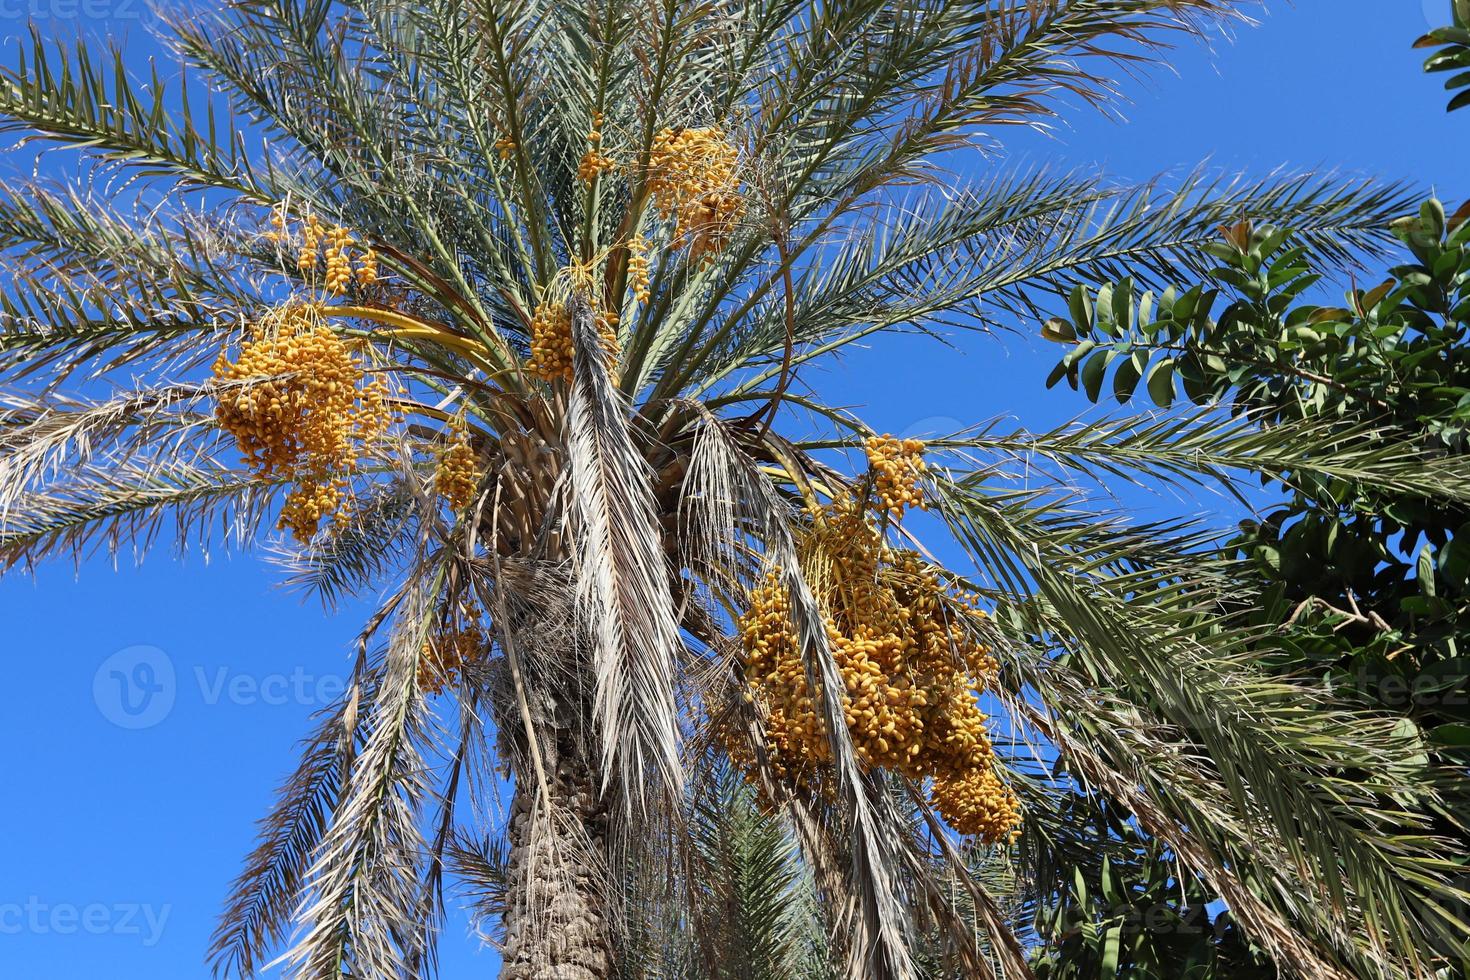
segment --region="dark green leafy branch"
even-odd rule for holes
[[[1445,90],[1454,93],[1448,104],[1448,111],[1454,111],[1470,105],[1470,3],[1465,0],[1452,0],[1453,23],[1449,26],[1437,28],[1418,40],[1415,47],[1436,49],[1425,62],[1424,70],[1431,73],[1454,72],[1445,83]]]
[[[1320,278],[1285,231],[1235,226],[1209,251],[1221,263],[1206,280],[1185,290],[1140,291],[1129,281],[1072,293],[1069,318],[1049,321],[1046,335],[1073,345],[1048,380],[1066,380],[1097,401],[1109,393],[1122,403],[1133,399],[1141,387],[1160,408],[1182,396],[1205,406],[1224,403],[1262,428],[1263,438],[1309,421],[1348,436],[1363,423],[1379,427],[1371,438],[1424,452],[1424,468],[1409,486],[1368,488],[1349,476],[1310,472],[1310,464],[1270,478],[1291,490],[1288,500],[1247,525],[1233,547],[1259,564],[1271,601],[1312,661],[1327,667],[1350,648],[1341,681],[1383,692],[1403,684],[1428,686],[1405,705],[1434,722],[1442,742],[1458,744],[1467,719],[1444,693],[1458,685],[1443,672],[1463,661],[1456,626],[1470,598],[1470,512],[1460,500],[1431,502],[1414,492],[1436,473],[1456,470],[1465,458],[1470,423],[1470,207],[1451,215],[1434,200],[1394,227],[1408,255],[1378,286],[1351,289],[1340,306],[1319,306],[1300,299]]]

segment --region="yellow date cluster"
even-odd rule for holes
[[[573,379],[573,348],[571,311],[564,303],[548,302],[536,306],[532,320],[531,354],[528,364],[529,369],[544,381],[551,382],[559,379],[570,383]],[[612,312],[600,311],[595,316],[595,322],[603,348],[610,358],[616,355],[618,348],[617,330],[618,316]]]
[[[976,693],[993,683],[998,667],[980,636],[985,617],[975,598],[947,587],[936,569],[913,552],[889,548],[857,503],[846,500],[819,511],[802,546],[804,568],[823,609],[823,625],[842,683],[843,715],[858,758],[865,766],[893,770],[917,781],[932,779],[931,800],[954,830],[992,842],[1007,836],[1020,821],[1016,796],[994,773],[994,753]],[[747,612],[738,620],[748,694],[763,710],[773,765],[781,777],[800,780],[832,759],[823,713],[808,678],[792,618],[790,596],[774,574],[751,593]]]
[[[628,242],[628,281],[638,303],[647,303],[650,295],[650,261],[648,254],[651,246],[648,240],[641,236],[636,236]]]
[[[222,351],[212,369],[218,383],[246,382],[219,392],[215,418],[234,437],[249,469],[262,476],[283,478],[292,482],[278,525],[304,544],[314,536],[323,517],[334,514],[341,521],[347,517],[344,501],[349,477],[356,465],[360,445],[378,439],[392,420],[387,386],[380,378],[366,383],[355,352],[321,318],[315,306],[297,303],[274,311],[257,323],[233,362]]]
[[[910,506],[923,509],[925,505],[919,484],[927,468],[923,460],[924,443],[916,439],[901,439],[887,435],[875,435],[865,440],[865,449],[873,482],[873,490],[880,506],[897,521]]]
[[[375,249],[361,247],[353,233],[341,225],[329,226],[314,214],[309,214],[292,228],[283,204],[272,209],[270,221],[271,228],[264,237],[281,245],[293,245],[296,249],[296,266],[301,275],[310,281],[316,281],[319,273],[321,287],[327,296],[338,297],[345,295],[354,281],[360,289],[370,287],[379,281],[379,260]]]
[[[456,612],[446,616],[423,644],[418,664],[417,685],[425,695],[438,695],[458,685],[466,667],[480,659],[486,649],[486,640],[481,626],[482,612],[476,603],[470,601],[461,604]]]
[[[655,137],[650,153],[649,188],[655,207],[663,218],[675,222],[675,240],[681,245],[688,244],[692,258],[707,259],[716,254],[728,243],[746,206],[737,176],[738,153],[720,127],[662,129]]]
[[[445,497],[451,508],[457,511],[462,510],[472,501],[482,476],[477,456],[471,444],[467,427],[460,421],[451,426],[454,437],[438,459],[434,480],[436,492]]]
[[[593,116],[593,128],[586,134],[590,146],[579,162],[578,171],[578,178],[585,183],[591,183],[602,173],[614,170],[617,166],[616,161],[601,151],[602,140],[603,114],[599,112]]]

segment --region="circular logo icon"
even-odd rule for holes
[[[962,431],[967,428],[965,424],[954,418],[945,416],[930,416],[916,421],[909,425],[898,434],[899,438],[933,438],[943,436],[949,436]]]
[[[93,690],[94,701],[103,717],[121,728],[137,730],[153,727],[165,719],[174,705],[176,694],[176,674],[171,658],[158,647],[139,645],[120,650],[103,661],[94,675]]]

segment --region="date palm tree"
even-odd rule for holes
[[[4,319],[0,331],[0,553],[7,565],[149,544],[167,530],[189,545],[262,542],[285,530],[293,580],[326,598],[382,596],[361,634],[349,690],[305,746],[222,917],[212,955],[219,971],[250,976],[279,951],[295,976],[416,977],[432,974],[448,882],[467,882],[498,915],[505,978],[720,974],[721,948],[749,954],[750,976],[833,969],[853,977],[1026,976],[1028,892],[1012,886],[1113,847],[1058,801],[1105,797],[1223,900],[1255,944],[1296,977],[1427,976],[1463,934],[1453,852],[1434,833],[1405,834],[1444,801],[1415,734],[1313,688],[1258,673],[1241,653],[1259,640],[1220,611],[1251,601],[1204,524],[1134,523],[1098,490],[1114,479],[1195,487],[1263,474],[1286,480],[1347,480],[1450,501],[1470,496],[1464,465],[1372,431],[1284,425],[1265,436],[1207,409],[1034,433],[991,425],[918,443],[887,442],[806,384],[809,368],[876,334],[1023,326],[1077,282],[1176,280],[1199,270],[1219,224],[1244,220],[1295,228],[1301,246],[1332,262],[1379,250],[1403,189],[1306,176],[1230,182],[1204,174],[1128,187],[1089,173],[1007,170],[985,153],[1010,126],[1044,127],[1065,106],[1114,104],[1121,79],[1177,39],[1239,16],[1232,0],[645,0],[242,0],[164,20],[184,74],[136,80],[127,55],[32,42],[0,79],[0,126],[23,141],[72,147],[86,164],[70,178],[15,180],[0,194]],[[706,827],[711,774],[734,765],[753,787],[738,799],[784,829],[791,852],[750,822],[731,843],[788,897],[808,893],[825,930],[815,939],[768,908],[756,915],[784,938],[768,958],[713,908],[732,887]],[[932,795],[923,739],[960,739],[953,719],[937,718],[908,757],[885,763],[902,733],[877,713],[945,698],[973,713],[979,688],[1004,726],[965,772],[986,829],[963,837],[970,811]],[[952,571],[923,556],[915,536],[924,528],[965,548],[974,568]],[[936,673],[897,675],[920,640],[968,651]],[[856,672],[879,644],[898,661],[875,701]],[[910,625],[857,635],[883,609]]]

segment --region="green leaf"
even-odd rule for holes
[[[1165,358],[1155,363],[1149,370],[1147,376],[1147,389],[1155,405],[1161,408],[1170,408],[1175,397],[1175,386],[1174,382],[1175,362],[1172,358]]]
[[[1069,369],[1075,369],[1079,362],[1083,360],[1089,353],[1098,347],[1097,342],[1090,340],[1082,340],[1062,358],[1062,363]]]
[[[1114,313],[1114,299],[1115,287],[1111,284],[1106,284],[1098,289],[1093,327],[1100,334],[1108,337],[1117,336],[1118,326]]]
[[[1048,390],[1053,387],[1069,374],[1069,367],[1065,360],[1058,362],[1053,368],[1046,379],[1045,386]]]
[[[1112,296],[1112,305],[1113,319],[1118,325],[1120,332],[1125,334],[1133,330],[1135,313],[1134,302],[1134,286],[1133,281],[1130,277],[1122,280],[1118,285]]]
[[[1105,853],[1102,864],[1100,879],[1104,899],[1111,907],[1120,907],[1126,904],[1121,884],[1118,877],[1113,870],[1110,858]]]
[[[1422,204],[1420,210],[1421,220],[1433,238],[1438,239],[1444,236],[1446,225],[1446,214],[1442,203],[1436,199],[1432,198]]]
[[[1420,590],[1423,595],[1430,598],[1436,597],[1437,593],[1435,578],[1435,564],[1434,553],[1431,547],[1427,544],[1420,550],[1417,561],[1417,579]]]
[[[1440,549],[1438,560],[1439,571],[1446,581],[1462,590],[1470,581],[1470,541],[1466,541],[1462,536],[1465,532],[1463,528]]]
[[[1460,748],[1470,746],[1470,724],[1460,723],[1447,723],[1436,727],[1430,731],[1429,736],[1432,742],[1436,745]]]
[[[1119,923],[1112,926],[1104,933],[1100,967],[1100,974],[1104,977],[1111,977],[1117,975],[1121,947],[1123,924]]]
[[[1135,351],[1132,355],[1124,359],[1115,370],[1113,388],[1115,397],[1120,404],[1128,402],[1132,397],[1135,389],[1147,364],[1147,354],[1142,351]]]
[[[1204,287],[1196,286],[1191,288],[1176,300],[1172,311],[1175,319],[1181,322],[1189,322],[1201,308],[1200,302]]]
[[[1079,284],[1072,289],[1069,299],[1069,308],[1073,324],[1078,332],[1090,332],[1092,325],[1092,307],[1086,286]]]
[[[1081,369],[1081,383],[1088,398],[1093,402],[1098,402],[1107,367],[1114,353],[1111,349],[1098,349],[1091,355]]]

